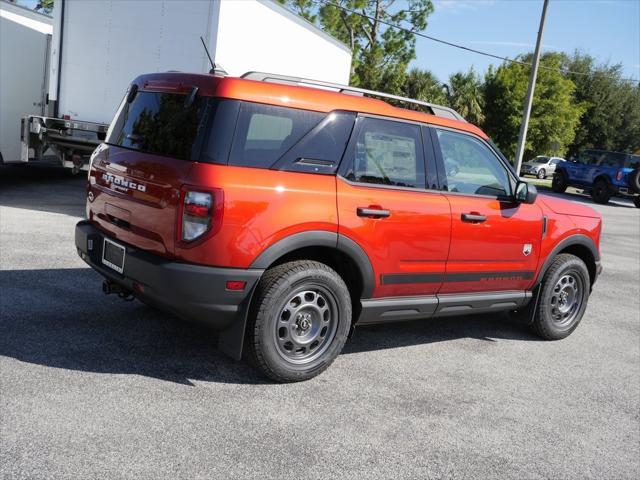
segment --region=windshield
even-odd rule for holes
[[[543,164],[548,162],[549,158],[550,157],[542,156],[538,156],[540,157],[536,157],[533,161],[535,163],[541,163]]]

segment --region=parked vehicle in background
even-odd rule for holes
[[[624,197],[632,199],[636,207],[640,208],[640,155],[593,149],[586,149],[570,161],[564,161],[558,165],[552,181],[552,189],[556,192],[564,192],[568,186],[581,188],[589,192],[596,203],[606,204],[612,196]]]
[[[221,329],[220,348],[239,360],[244,348],[262,373],[278,381],[303,381],[324,371],[338,355],[356,325],[483,312],[520,311],[544,340],[566,338],[582,319],[592,287],[600,271],[600,215],[591,208],[555,198],[538,196],[535,187],[522,181],[481,130],[449,108],[342,85],[250,71],[243,78],[174,73],[143,75],[132,82],[102,145],[92,154],[86,204],[88,220],[77,223],[75,241],[80,257],[104,277],[103,291],[144,302]],[[419,106],[429,113],[395,107],[377,98]]]
[[[541,156],[534,157],[533,159],[522,164],[520,174],[521,176],[528,175],[533,175],[540,179],[544,179],[548,176],[552,176],[556,169],[557,163],[564,161],[564,159],[560,157]]]
[[[104,139],[111,120],[131,79],[142,72],[184,71],[205,73],[210,71],[211,65],[201,42],[202,36],[216,65],[235,76],[253,69],[279,71],[290,75],[311,77],[333,82],[348,83],[351,66],[351,53],[348,47],[275,1],[245,0],[241,1],[193,0],[162,2],[142,0],[110,1],[55,0],[53,10],[53,34],[49,56],[32,54],[43,65],[36,76],[17,68],[24,60],[14,61],[14,56],[33,53],[14,46],[24,44],[2,29],[2,45],[15,53],[0,57],[0,71],[19,72],[24,80],[1,85],[12,91],[22,91],[28,83],[36,82],[42,97],[47,99],[46,112],[34,111],[30,103],[23,107],[21,131],[19,117],[14,120],[17,146],[22,138],[22,156],[10,160],[28,162],[41,160],[45,154],[57,157],[63,165],[77,171],[86,170],[90,154]]]

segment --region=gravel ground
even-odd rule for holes
[[[152,479],[241,478],[580,478],[640,478],[640,211],[625,201],[594,207],[605,215],[602,245],[604,272],[595,287],[584,321],[572,336],[560,342],[541,342],[524,327],[496,317],[460,317],[360,329],[330,370],[310,382],[290,385],[269,384],[246,364],[233,362],[217,352],[215,334],[135,303],[101,294],[101,278],[77,258],[73,242],[74,225],[84,214],[84,180],[53,168],[3,168],[0,177],[0,478],[121,478]],[[574,194],[571,199],[591,204],[587,197]]]

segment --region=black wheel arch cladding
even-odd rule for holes
[[[365,251],[355,242],[346,236],[336,232],[324,231],[309,231],[298,233],[285,237],[264,250],[252,263],[249,268],[258,268],[267,269],[281,258],[296,250],[312,247],[324,247],[334,249],[347,256],[353,262],[357,269],[362,283],[362,291],[361,298],[368,298],[372,296],[375,285],[375,277],[371,262]]]
[[[581,259],[585,264],[589,273],[591,286],[594,283],[597,275],[597,265],[600,260],[600,255],[593,241],[588,236],[581,234],[576,234],[568,237],[559,242],[552,250],[547,257],[536,279],[535,286],[539,285],[548,269],[550,268],[559,253],[570,253]]]

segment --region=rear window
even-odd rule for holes
[[[247,166],[269,168],[286,152],[325,117],[324,113],[251,103],[242,103],[236,125],[236,129],[229,159],[229,164],[241,166]]]
[[[206,128],[208,110],[214,107],[211,99],[196,96],[190,103],[186,94],[139,91],[130,104],[124,100],[110,129],[106,143],[142,152],[188,160],[196,160]]]

